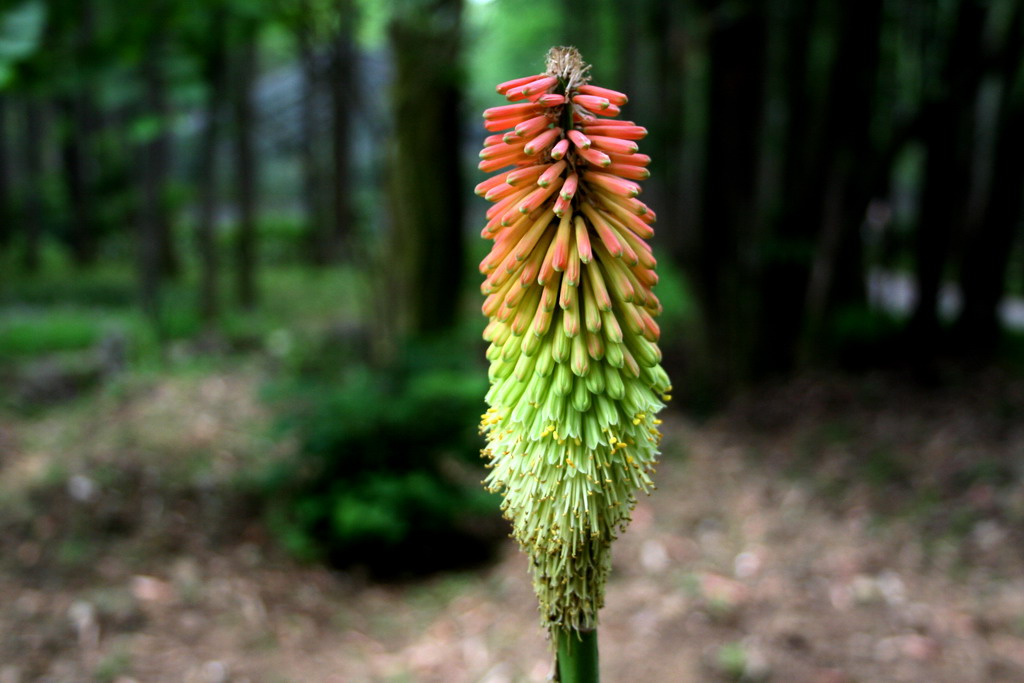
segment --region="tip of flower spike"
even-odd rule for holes
[[[546,60],[546,72],[557,77],[569,86],[583,84],[590,80],[589,71],[591,66],[584,62],[578,50],[571,46],[559,46],[550,48]],[[567,92],[572,88],[566,87]]]

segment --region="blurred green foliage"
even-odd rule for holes
[[[73,309],[63,311],[50,309],[43,315],[26,314],[6,317],[0,327],[0,357],[28,356],[46,352],[82,349],[93,345],[100,339],[101,329],[92,313]]]
[[[46,5],[40,0],[29,0],[0,11],[0,88],[6,85],[13,77],[12,65],[28,57],[38,49],[45,22],[47,10]]]

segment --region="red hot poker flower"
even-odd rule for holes
[[[547,73],[511,80],[496,89],[512,103],[484,111],[485,128],[493,134],[485,140],[479,169],[499,174],[478,184],[476,192],[492,203],[482,235],[494,244],[481,266],[484,313],[491,319],[486,330],[491,387],[482,426],[488,437],[489,489],[504,492],[503,508],[521,545],[528,554],[545,625],[553,629],[592,628],[603,599],[611,541],[628,522],[637,491],[649,491],[660,434],[656,417],[671,388],[660,363],[658,315],[662,307],[652,290],[658,280],[648,240],[655,214],[638,198],[650,159],[637,150],[646,129],[615,118],[628,100],[622,93],[588,84],[588,69],[573,48],[556,48],[549,53]]]

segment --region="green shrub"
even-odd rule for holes
[[[488,538],[474,529],[496,527],[485,520],[497,510],[497,504],[478,486],[483,474],[479,459],[480,441],[476,429],[486,385],[486,373],[480,368],[468,367],[465,359],[480,355],[451,345],[411,346],[392,367],[377,370],[347,358],[334,373],[325,371],[323,363],[312,363],[316,377],[303,372],[274,388],[271,399],[281,408],[281,433],[297,440],[296,459],[280,465],[265,482],[270,527],[290,551],[305,559],[324,560],[338,566],[362,565],[379,575],[401,576],[484,560]],[[344,353],[336,349],[332,352],[344,359]]]

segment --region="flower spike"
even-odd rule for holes
[[[636,145],[647,131],[631,121],[611,120],[629,100],[624,94],[589,84],[589,69],[574,48],[552,48],[546,73],[509,80],[496,89],[512,103],[486,109],[483,123],[490,133],[481,156],[480,169],[497,175],[476,185],[476,193],[492,203],[482,235],[494,243],[481,265],[484,314],[491,318],[483,336],[490,342],[489,408],[480,425],[488,443],[482,454],[490,461],[486,487],[505,496],[502,508],[522,549],[528,554],[543,624],[556,635],[595,627],[610,567],[610,544],[627,525],[638,494],[650,491],[660,438],[656,416],[671,390],[657,343],[661,331],[654,319],[661,307],[652,290],[658,279],[648,240],[655,213],[637,198],[651,160]]]

